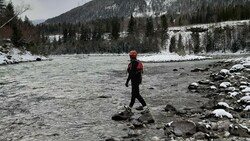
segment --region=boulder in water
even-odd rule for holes
[[[35,61],[41,61],[43,60],[39,57],[35,59],[37,60]]]

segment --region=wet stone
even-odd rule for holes
[[[119,121],[123,120],[127,120],[134,115],[133,114],[132,112],[129,112],[125,110],[125,111],[118,113],[112,116],[112,120]]]
[[[141,111],[143,110],[143,106],[139,106],[134,109]]]
[[[177,111],[175,107],[169,104],[168,103],[164,109],[166,112],[171,112],[176,113]]]
[[[245,128],[240,125],[236,124],[235,125],[231,125],[229,129],[230,134],[237,136],[243,137],[247,137],[250,138],[250,131],[249,133],[248,129]]]
[[[98,96],[98,98],[104,98],[102,99],[108,98],[112,98],[112,96],[101,95],[103,96]]]
[[[198,88],[198,85],[190,84],[188,87],[189,90],[193,90]]]
[[[148,124],[156,122],[155,121],[151,113],[149,112],[147,113],[145,113],[141,115],[138,119],[138,121],[142,122],[143,123],[147,123]]]
[[[132,120],[131,123],[132,123],[134,128],[143,128],[144,127],[143,123],[139,121],[136,119]]]
[[[187,121],[175,121],[177,122],[173,122],[171,125],[171,126],[173,129],[173,133],[177,136],[187,137],[192,135],[196,133],[196,126],[193,122]]]
[[[147,89],[154,90],[156,88],[150,87]]]
[[[206,137],[206,133],[200,132],[198,132],[194,134],[193,137],[194,138],[197,140],[205,139]]]
[[[200,84],[205,85],[209,85],[210,84],[210,80],[201,80],[197,82]]]
[[[208,68],[196,68],[190,71],[193,72],[201,72],[208,71],[210,69]]]

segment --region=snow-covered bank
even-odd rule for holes
[[[217,23],[202,24],[192,25],[173,27],[169,27],[167,32],[168,38],[163,49],[167,52],[174,50],[178,52],[183,52],[183,50],[188,54],[197,52],[200,53],[217,52],[215,51],[226,52],[236,52],[240,50],[243,52],[250,52],[248,47],[250,43],[249,36],[248,36],[250,20],[242,20],[240,21],[229,21]],[[240,44],[240,41],[242,41],[245,43]],[[196,51],[194,50],[196,47]]]
[[[193,55],[189,55],[181,56],[177,54],[173,53],[162,53],[164,54],[159,54],[148,56],[139,57],[139,61],[140,60],[144,62],[164,62],[179,61],[185,61],[198,60],[211,59],[211,57],[199,56]]]
[[[20,51],[20,50],[16,48],[14,48],[10,49],[7,53],[4,53],[0,51],[0,65],[10,64],[14,64],[23,62],[40,61],[44,60],[48,60],[49,59],[43,56],[32,55],[29,51]],[[2,48],[1,45],[0,48]]]

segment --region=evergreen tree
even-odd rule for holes
[[[65,27],[63,30],[63,42],[66,43],[68,38],[68,31]]]
[[[186,55],[184,47],[182,40],[182,38],[181,34],[179,34],[178,45],[177,44],[178,48],[178,52],[177,53],[182,56]]]
[[[167,20],[166,15],[162,15],[161,18],[161,24],[163,31],[166,31],[168,27],[168,23]]]
[[[134,18],[132,14],[131,13],[130,20],[128,26],[128,30],[129,34],[134,34],[135,29],[135,25],[136,23]]]
[[[98,24],[98,26],[97,24],[95,28],[94,26],[93,35],[92,33],[92,38],[95,40],[100,40],[103,32],[102,31],[101,25]]]
[[[194,32],[191,34],[192,38],[192,39],[194,43],[194,53],[196,54],[200,52],[200,44],[199,33],[198,32]]]
[[[232,48],[231,46],[231,51],[234,53],[238,51],[241,47],[242,46],[239,40],[235,40],[233,43]]]
[[[120,27],[120,23],[118,18],[116,17],[115,16],[112,20],[112,30],[111,34],[113,38],[113,39],[117,40],[119,37]]]
[[[13,2],[9,2],[6,7],[5,13],[4,13],[6,20],[7,21],[13,18],[14,17],[15,17],[14,7],[12,3]],[[17,19],[18,18],[14,18],[10,23],[11,26],[13,22],[14,23],[15,23]]]
[[[0,16],[2,19],[4,11],[5,7],[4,0],[0,0]]]
[[[154,31],[153,18],[151,17],[149,18],[147,18],[146,21],[146,31],[145,36],[148,37],[153,35]]]
[[[214,50],[214,42],[211,34],[208,30],[206,34],[207,39],[206,50],[206,52],[213,52]]]
[[[0,22],[0,26],[1,28],[2,24],[4,24],[4,11],[5,9],[4,0],[0,0],[0,20],[1,18]]]
[[[16,47],[21,47],[22,45],[22,39],[21,41],[22,37],[22,34],[20,30],[17,26],[16,24],[14,25],[13,26],[13,34],[11,39],[13,43]]]
[[[174,35],[173,37],[171,37],[169,51],[171,53],[176,52],[176,39]]]
[[[25,24],[29,26],[33,25],[32,24],[32,23],[26,15],[24,19],[24,24]]]

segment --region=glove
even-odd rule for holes
[[[128,87],[128,83],[126,81],[125,86]]]

